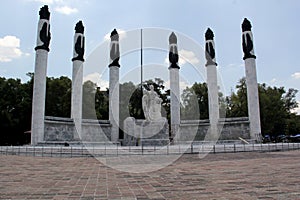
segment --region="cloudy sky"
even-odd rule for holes
[[[24,81],[28,81],[27,72],[33,72],[38,18],[38,10],[45,4],[49,5],[51,16],[50,20],[52,37],[50,47],[47,75],[57,77],[64,75],[71,77],[72,69],[72,62],[71,64],[74,29],[76,22],[81,19],[85,25],[86,47],[86,56],[87,62],[102,44],[105,48],[99,57],[105,57],[100,65],[106,69],[108,62],[108,53],[103,53],[107,50],[106,40],[109,33],[116,27],[123,35],[121,46],[129,41],[133,43],[139,41],[139,37],[134,37],[134,30],[145,29],[145,40],[147,40],[147,28],[162,29],[161,36],[167,36],[159,43],[168,49],[168,40],[167,35],[173,31],[178,35],[179,50],[183,57],[180,62],[183,76],[181,83],[183,87],[196,81],[205,82],[205,76],[199,72],[198,79],[189,65],[201,65],[203,69],[204,60],[197,48],[191,48],[195,44],[202,47],[204,43],[204,34],[208,26],[214,31],[219,75],[221,76],[224,93],[228,95],[234,88],[239,79],[244,76],[243,56],[241,48],[241,24],[245,16],[252,22],[257,66],[258,82],[267,84],[271,86],[283,86],[287,88],[293,88],[300,89],[300,27],[298,21],[300,17],[300,0],[254,0],[250,1],[238,0],[163,0],[128,0],[112,1],[90,0],[2,0],[0,10],[0,76],[18,78]],[[128,53],[121,58],[121,79],[130,80],[130,76],[126,75],[130,71],[138,77],[138,71],[133,68],[139,65],[139,52]],[[162,69],[167,75],[166,51],[153,51],[144,53],[145,66],[151,62],[154,69]],[[104,71],[98,71],[91,67],[86,73],[86,77],[96,80],[101,88],[107,87],[108,74]],[[168,84],[168,77],[162,77]],[[296,98],[300,102],[300,93]],[[182,42],[188,38],[189,42]],[[160,37],[154,40],[160,41]]]

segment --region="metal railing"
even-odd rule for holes
[[[300,150],[300,143],[279,143],[257,144],[254,143],[250,144],[223,143],[223,144],[205,142],[192,142],[189,144],[181,144],[161,146],[120,146],[119,144],[113,145],[100,145],[78,146],[67,146],[69,147],[61,146],[0,146],[0,155],[16,155],[25,156],[48,157],[70,157],[68,158],[77,157],[90,157],[94,156],[96,157],[111,156],[134,155],[157,155],[180,154],[193,154],[198,153],[202,154],[213,153],[227,153],[250,152],[270,152],[279,151]]]

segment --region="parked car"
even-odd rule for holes
[[[273,142],[271,143],[284,142],[288,142],[288,139],[286,135],[282,134],[276,136],[272,135],[265,135],[263,138],[263,143],[269,143]]]
[[[264,143],[270,143],[272,141],[270,135],[264,135],[262,141]]]
[[[275,140],[277,142],[288,142],[288,139],[286,135],[280,134],[282,135],[278,135]]]
[[[297,135],[292,135],[288,137],[289,142],[300,142],[300,134],[295,134]]]

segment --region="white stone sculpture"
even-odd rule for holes
[[[162,100],[159,96],[154,90],[154,89],[153,85],[150,85],[150,91],[145,91],[147,92],[143,95],[142,102],[144,114],[147,121],[159,121],[163,119],[161,115],[161,106]]]

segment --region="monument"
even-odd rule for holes
[[[170,64],[169,68],[170,86],[170,102],[171,128],[171,138],[175,138],[179,133],[180,132],[179,128],[180,122],[180,100],[179,79],[179,71],[180,67],[178,66],[178,62],[179,58],[177,44],[177,38],[174,32],[173,31],[169,37],[169,60]]]
[[[75,121],[77,133],[81,136],[82,126],[81,128],[82,122],[82,98],[83,90],[82,86],[83,78],[83,72],[84,54],[85,46],[84,27],[82,21],[80,21],[75,25],[74,45],[72,63],[73,61],[72,82],[72,86],[71,107],[71,118]]]
[[[35,48],[36,53],[35,60],[34,81],[33,88],[32,109],[32,113],[31,136],[31,144],[34,145],[38,144],[40,142],[44,141],[44,126],[45,106],[46,84],[46,78],[47,66],[49,47],[51,37],[50,30],[49,17],[50,19],[50,13],[46,5],[40,9],[39,14],[40,18],[38,23],[37,38],[37,45]]]
[[[154,146],[158,146],[167,145],[169,142],[169,128],[167,119],[161,115],[161,106],[162,100],[159,96],[154,90],[154,85],[149,85],[150,91],[145,91],[142,100],[142,104],[145,120],[137,119],[130,117],[126,118],[124,122],[124,134],[125,132],[124,138],[123,145],[138,146],[147,146],[149,145]]]
[[[169,54],[170,102],[170,135],[168,120],[161,113],[161,108],[162,100],[152,84],[148,88],[144,88],[142,100],[142,105],[145,119],[136,119],[132,117],[127,117],[124,122],[124,138],[122,142],[119,137],[119,103],[120,99],[119,88],[120,53],[119,44],[119,35],[115,28],[111,33],[109,73],[109,120],[86,119],[82,119],[82,87],[85,44],[84,27],[82,21],[77,22],[75,29],[73,55],[71,118],[62,118],[45,116],[45,101],[47,64],[50,40],[51,39],[49,19],[50,13],[47,6],[43,6],[39,12],[40,18],[38,24],[34,77],[32,111],[32,124],[31,141],[32,145],[52,143],[56,143],[63,144],[67,142],[71,144],[96,143],[108,143],[115,144],[121,141],[123,145],[147,145],[158,146],[167,145],[173,139],[174,143],[197,140],[204,140],[207,134],[219,137],[224,140],[235,140],[241,137],[245,139],[255,139],[259,142],[261,133],[258,91],[256,72],[256,67],[253,40],[253,36],[251,30],[251,23],[245,18],[242,27],[242,43],[245,63],[248,105],[249,118],[235,118],[225,119],[220,118],[219,113],[217,68],[214,38],[214,33],[208,28],[205,34],[205,51],[209,105],[209,120],[193,120],[181,121],[180,116],[180,108],[179,67],[178,63],[179,59],[177,43],[177,37],[173,31],[169,37]]]
[[[110,51],[110,58],[111,62],[109,65],[109,120],[112,125],[111,132],[111,138],[112,142],[117,142],[119,138],[119,70],[120,66],[119,61],[120,56],[119,45],[119,37],[118,33],[115,28],[111,33],[110,38],[111,38]]]
[[[261,129],[260,114],[259,103],[258,86],[257,81],[256,64],[256,60],[255,62],[256,57],[254,53],[254,48],[252,31],[251,30],[252,26],[250,22],[247,18],[245,18],[242,24],[242,47],[244,54],[243,60],[245,61],[245,68],[246,78],[247,92],[248,112],[250,123],[250,135],[251,139],[256,139],[254,140],[260,141],[261,139]]]
[[[205,55],[207,62],[205,66],[206,66],[207,76],[208,98],[209,108],[209,123],[210,121],[209,137],[213,138],[217,138],[219,134],[218,127],[219,117],[219,93],[217,77],[217,66],[216,59],[215,46],[213,38],[214,38],[214,34],[210,28],[208,28],[205,34],[205,38],[206,42],[205,47]]]

